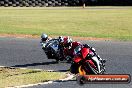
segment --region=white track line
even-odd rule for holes
[[[34,86],[41,85],[55,83],[59,83],[56,81],[63,81],[61,82],[70,80],[74,77],[76,76],[74,75],[69,73],[65,73],[67,74],[67,77],[66,78],[57,80],[44,82],[42,83],[31,84],[18,86],[10,87],[5,87],[8,88],[22,88]],[[41,70],[49,72],[56,72],[54,70],[50,70],[36,69],[32,69],[35,70]],[[29,69],[27,68],[18,68],[21,69]],[[5,66],[0,66],[1,67],[7,67]],[[8,67],[11,68],[15,68],[13,67]]]
[[[42,85],[54,83],[59,83],[56,81],[63,81],[61,82],[66,81],[67,81],[73,78],[75,76],[68,73],[67,76],[69,77],[65,77],[67,78],[57,80],[45,82],[41,83],[31,84],[18,86],[10,87],[5,87],[8,88],[25,88],[39,85]]]

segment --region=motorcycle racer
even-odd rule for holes
[[[48,43],[48,41],[53,40],[58,40],[59,39],[60,41],[61,36],[57,37],[59,38],[54,38],[48,37],[48,35],[44,33],[42,33],[41,37],[41,41],[40,41],[42,48],[45,48],[46,43]]]
[[[41,42],[40,40],[41,46],[44,46],[41,48],[45,47],[46,43],[49,39],[47,34],[43,33],[42,32],[41,38]]]
[[[44,42],[48,40],[48,35],[44,33],[42,33],[41,37],[41,41]]]
[[[63,37],[63,41],[62,39],[61,43],[64,49],[64,58],[70,61],[74,56],[74,50],[76,47],[81,45],[81,43],[76,41],[72,41],[72,40],[68,35],[67,37]]]
[[[90,57],[90,58],[96,55],[97,55],[99,61],[102,61],[100,62],[105,63],[106,60],[105,60],[101,58],[100,57],[96,52],[95,48],[91,47],[87,44],[83,44],[78,51],[79,54],[78,55],[80,54],[81,48],[86,47],[84,48],[89,48],[89,52],[88,57]]]
[[[78,55],[74,56],[73,61],[71,64],[70,71],[71,73],[75,74],[79,73],[78,72],[82,74],[82,71],[81,73],[82,70],[77,70],[82,68],[79,67],[81,66],[85,67],[83,68],[86,72],[83,73],[84,74],[84,73],[88,72],[88,74],[103,74],[105,71],[105,66],[104,68],[105,64],[104,66],[105,61],[104,63],[105,60],[101,59],[97,54],[94,48],[93,48],[86,44],[81,45],[83,46],[78,47],[73,51],[77,53],[77,54]],[[86,67],[87,68],[88,66],[88,69],[85,69]],[[89,65],[90,63],[91,65],[91,66]],[[96,70],[93,70],[94,69]]]

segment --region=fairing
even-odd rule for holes
[[[76,63],[79,63],[82,59],[80,57],[76,57],[72,60]]]
[[[89,53],[89,49],[87,48],[82,48],[81,52],[82,54],[83,59],[87,58],[86,57]]]

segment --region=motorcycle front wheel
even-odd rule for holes
[[[78,68],[79,66],[77,64],[73,63],[72,65],[71,63],[70,71],[71,73],[76,74],[78,73]]]
[[[86,78],[84,76],[80,75],[77,77],[77,83],[81,85],[85,84],[86,80]]]
[[[83,68],[87,75],[88,74],[97,74],[99,73],[95,70],[97,69],[95,69],[91,66],[89,62],[86,62],[84,66],[83,67]]]

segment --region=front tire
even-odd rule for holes
[[[77,83],[81,85],[85,84],[86,80],[87,79],[83,76],[78,76],[77,79]]]
[[[87,75],[88,74],[98,74],[94,68],[92,68],[90,64],[88,63],[90,62],[86,62],[85,65],[85,67],[83,67]]]
[[[78,72],[78,68],[79,66],[77,64],[73,63],[70,68],[70,72],[74,74],[77,74]]]

